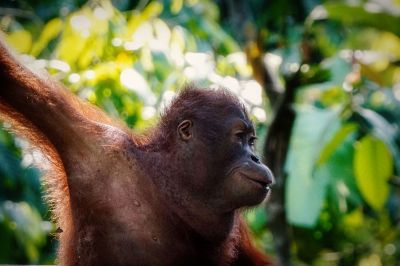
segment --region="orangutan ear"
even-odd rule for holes
[[[181,140],[186,141],[188,141],[192,136],[192,128],[193,124],[192,121],[188,120],[184,120],[178,125],[177,130],[179,136]]]

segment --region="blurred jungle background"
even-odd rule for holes
[[[400,265],[400,25],[400,0],[352,0],[334,1],[312,0],[251,0],[245,1],[223,0],[214,1],[204,0],[103,0],[0,0],[0,27],[8,43],[19,52],[24,63],[38,70],[45,70],[80,97],[102,108],[113,117],[121,119],[138,132],[156,123],[158,114],[181,86],[190,81],[202,86],[224,86],[241,96],[249,108],[258,130],[258,151],[275,174],[277,181],[269,203],[246,212],[246,217],[258,245],[284,265]],[[24,140],[8,133],[8,124],[3,124],[0,134],[0,263],[37,264],[54,264],[58,230],[51,220],[51,215],[43,198],[40,172],[34,165],[46,165],[41,154]]]

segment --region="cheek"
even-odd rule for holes
[[[247,192],[249,189],[248,185],[241,181],[243,180],[237,175],[231,175],[225,184],[225,190],[227,194],[228,195],[235,196],[239,196],[242,194],[246,194],[246,190]]]
[[[245,151],[240,143],[230,143],[230,145],[224,149],[221,149],[216,157],[216,158],[220,158],[219,162],[217,163],[216,161],[216,169],[220,169],[226,171],[223,173],[227,173],[228,171],[236,166],[240,165],[243,160],[246,156],[246,151]]]
[[[262,202],[265,198],[267,194],[267,191],[259,188],[258,186],[247,180],[243,179],[240,175],[234,174],[228,178],[224,184],[223,189],[223,196],[226,201],[230,203],[236,208],[248,206],[253,206],[258,204]]]

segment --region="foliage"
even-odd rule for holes
[[[193,81],[202,86],[218,85],[227,87],[242,97],[250,108],[260,134],[259,149],[274,114],[275,98],[262,96],[262,84],[256,81],[258,70],[246,60],[250,53],[261,53],[263,61],[282,87],[287,89],[291,77],[298,76],[293,107],[297,115],[291,134],[289,152],[284,166],[287,173],[285,188],[285,208],[292,233],[291,245],[292,261],[297,264],[328,265],[393,265],[400,260],[399,222],[400,124],[400,57],[399,6],[394,3],[374,1],[360,1],[359,5],[351,5],[343,1],[261,1],[255,0],[242,2],[247,9],[239,9],[233,18],[228,14],[227,1],[190,0],[154,1],[122,1],[70,1],[69,7],[60,13],[50,8],[43,11],[39,2],[32,2],[31,9],[37,14],[44,11],[46,20],[27,20],[16,13],[3,15],[0,19],[0,26],[5,31],[8,42],[21,53],[30,54],[22,59],[37,69],[44,68],[66,85],[81,98],[99,106],[112,116],[120,118],[136,129],[141,130],[155,122],[157,115],[172,98],[176,90],[187,82]],[[0,192],[0,262],[15,263],[49,263],[52,249],[48,234],[53,228],[43,221],[48,220],[47,212],[40,200],[38,173],[25,160],[34,153],[24,145],[17,146],[9,134],[1,131],[0,140]],[[271,233],[265,225],[269,217],[262,207],[247,213],[247,218],[261,245],[271,253],[273,240]],[[250,41],[242,36],[256,34],[262,52],[250,49]],[[241,33],[235,25],[235,17],[252,21]],[[26,10],[26,6],[16,6],[17,10]],[[55,7],[64,1],[56,1]]]
[[[283,77],[289,71],[302,73],[301,83],[296,95],[296,121],[293,129],[286,167],[288,174],[285,205],[289,224],[293,226],[294,253],[305,262],[325,265],[329,261],[336,264],[355,265],[369,262],[392,266],[399,259],[398,224],[398,186],[392,184],[398,180],[399,168],[399,126],[400,113],[398,89],[399,79],[398,52],[399,32],[391,23],[400,18],[378,3],[367,2],[359,6],[353,6],[343,3],[330,2],[315,7],[304,20],[306,24],[297,28],[299,38],[287,46],[274,48],[271,52],[283,56],[280,72]],[[318,69],[329,71],[328,79],[316,82],[308,76]],[[294,60],[283,53],[297,53],[301,51],[301,55]],[[287,29],[280,37],[289,39],[292,29]]]
[[[46,263],[51,263],[54,258],[54,248],[49,238],[49,234],[52,230],[52,226],[50,222],[43,221],[41,217],[48,217],[46,207],[41,200],[41,189],[39,172],[35,168],[25,168],[33,159],[31,155],[26,155],[23,161],[20,160],[21,154],[21,150],[20,146],[24,143],[19,139],[20,145],[17,145],[12,136],[4,131],[0,131],[0,174],[1,178],[0,187],[0,230],[1,234],[0,249],[0,263],[7,263],[11,262],[20,263],[35,263],[39,262]]]

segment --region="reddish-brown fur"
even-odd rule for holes
[[[215,129],[235,112],[247,122],[247,114],[237,98],[223,90],[215,91],[186,88],[162,117],[158,127],[143,137],[133,135],[125,126],[110,119],[98,109],[82,102],[59,85],[30,71],[15,60],[0,42],[0,115],[3,120],[11,123],[14,131],[26,137],[43,151],[53,166],[45,181],[49,201],[52,205],[57,224],[61,229],[58,262],[63,265],[268,265],[272,262],[252,245],[245,225],[236,209],[260,200],[243,197],[246,203],[241,206],[235,202],[226,202],[222,198],[224,208],[228,206],[233,210],[221,215],[207,207],[220,204],[214,190],[206,186],[201,189],[190,183],[201,182],[190,177],[209,177],[208,166],[200,163],[209,159],[195,153],[191,157],[185,150],[192,151],[190,142],[181,142],[176,136],[178,123],[184,119],[203,121],[191,131],[195,137],[213,143],[223,142]],[[205,203],[203,193],[209,193],[211,200]],[[211,157],[210,148],[204,147],[204,153]],[[214,131],[207,130],[205,123],[210,124]],[[188,186],[189,190],[181,192],[179,188]],[[211,185],[217,180],[204,181],[200,186],[209,181]],[[223,154],[229,153],[229,146],[222,146],[227,147]],[[200,156],[198,163],[193,157]],[[221,183],[221,190],[226,188]]]

